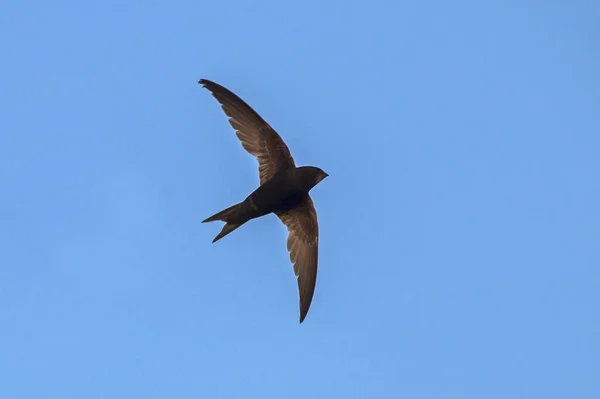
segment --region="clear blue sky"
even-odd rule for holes
[[[0,399],[160,398],[599,398],[600,392],[600,3],[592,1],[307,1],[303,2],[135,1],[7,1],[0,6]],[[247,196],[258,184],[257,162],[243,150],[216,101],[196,82],[201,78],[212,79],[239,94],[282,134],[298,164],[320,166],[331,175],[312,192],[320,220],[320,267],[315,298],[305,323],[298,325],[298,291],[285,246],[287,229],[273,216],[253,221],[218,243],[210,243],[221,227],[199,221]]]

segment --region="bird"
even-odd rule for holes
[[[297,281],[299,294],[300,324],[305,320],[313,298],[317,279],[319,230],[317,214],[309,192],[318,184],[329,175],[320,168],[312,166],[303,166],[297,167],[288,147],[280,136],[260,115],[238,96],[223,86],[207,79],[200,79],[198,83],[208,90],[220,104],[244,149],[258,160],[260,186],[242,201],[227,208],[206,219],[202,223],[221,221],[226,223],[219,234],[214,238],[213,244],[249,221],[272,213],[276,215],[288,229],[287,248]]]

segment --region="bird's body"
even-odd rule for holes
[[[309,191],[325,177],[320,169],[313,167],[304,167],[292,168],[281,171],[259,187],[247,198],[255,204],[262,216],[271,213],[287,211],[297,205],[308,195]]]
[[[299,205],[303,201],[305,200],[309,192],[319,180],[319,173],[320,169],[311,167],[299,167],[281,171],[256,189],[243,201],[207,219],[202,222],[207,222],[216,220],[220,220],[240,225],[252,219],[264,216],[273,213],[280,213],[288,211]],[[222,212],[226,211],[227,217],[225,220]]]
[[[288,248],[295,273],[298,277],[298,283],[300,298],[300,323],[305,319],[312,300],[316,282],[318,255],[318,225],[316,212],[309,191],[328,175],[319,168],[311,166],[297,167],[286,145],[278,134],[249,106],[237,96],[222,86],[210,81],[203,79],[198,82],[211,91],[213,95],[221,104],[245,149],[257,157],[259,164],[260,186],[241,202],[227,208],[208,218],[202,222],[221,221],[227,222],[222,230],[214,239],[214,243],[241,226],[251,220],[274,212],[289,229]]]

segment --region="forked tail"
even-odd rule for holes
[[[233,231],[246,222],[238,223],[232,223],[228,221],[234,214],[239,208],[240,204],[236,204],[223,210],[201,222],[203,223],[215,221],[222,221],[226,222],[226,223],[220,233],[214,238],[213,243],[217,241]]]

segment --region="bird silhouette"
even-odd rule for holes
[[[219,84],[202,78],[198,83],[210,91],[221,105],[244,149],[258,159],[259,168],[260,186],[241,202],[231,206],[204,220],[203,222],[222,221],[226,223],[219,234],[214,238],[213,243],[224,237],[250,220],[273,213],[288,227],[287,247],[298,283],[300,309],[300,324],[304,321],[310,307],[315,289],[318,265],[318,242],[319,232],[317,214],[309,192],[315,186],[328,176],[321,168],[310,166],[296,167],[294,160],[287,146],[280,136],[265,120],[237,95]]]

